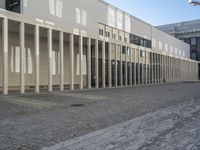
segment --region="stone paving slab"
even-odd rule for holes
[[[184,150],[199,149],[200,147],[200,100],[190,100],[192,101],[185,102],[178,105],[163,109],[140,117],[105,129],[94,132],[84,136],[60,143],[50,147],[43,148],[43,150],[114,150],[118,149],[123,150],[158,150],[156,149],[165,150],[170,150],[177,149]]]
[[[200,83],[181,83],[179,84],[156,85],[150,86],[145,86],[125,88],[108,89],[76,91],[68,91],[62,92],[54,91],[53,93],[43,92],[39,94],[28,93],[23,95],[19,94],[14,94],[7,96],[0,96],[0,149],[5,150],[36,150],[54,145],[63,141],[67,141],[100,130],[113,126],[156,111],[173,106],[176,106],[184,102],[200,99]],[[83,104],[83,107],[71,107],[75,104]]]

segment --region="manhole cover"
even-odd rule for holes
[[[80,107],[84,106],[84,104],[72,104],[71,107]]]

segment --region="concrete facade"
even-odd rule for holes
[[[190,45],[191,60],[192,59],[200,61],[200,20],[191,20],[193,21],[189,21],[177,23],[165,25],[159,26],[157,28],[177,38]]]
[[[3,60],[0,64],[0,86],[4,95],[13,90],[18,90],[22,93],[35,88],[35,92],[39,93],[40,89],[47,89],[51,91],[58,88],[62,91],[66,89],[100,88],[111,87],[166,83],[194,80],[198,80],[198,62],[189,59],[190,55],[189,45],[165,33],[113,6],[99,0],[87,0],[87,2],[79,0],[74,1],[54,0],[21,0],[19,6],[21,13],[16,13],[2,9],[0,11],[0,44],[2,45],[0,49],[0,60]],[[0,4],[3,5],[3,0],[1,0]]]

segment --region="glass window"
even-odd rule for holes
[[[196,38],[191,38],[191,45],[196,45]]]
[[[122,48],[122,54],[126,54],[126,47],[124,45]]]
[[[104,32],[103,29],[99,28],[99,35],[103,36],[104,35],[103,32]]]
[[[197,54],[193,52],[191,55],[191,59],[196,60],[197,58]]]
[[[125,42],[127,42],[127,38],[125,36],[124,41]]]
[[[114,32],[112,35],[113,40],[114,39],[116,39],[116,34]]]
[[[149,48],[151,48],[152,45],[151,40],[145,39],[141,37],[131,34],[130,33],[129,39],[130,37],[129,41],[130,43],[142,46]]]
[[[15,12],[20,13],[21,9],[20,11],[20,0],[6,0],[6,10],[12,11]]]
[[[122,39],[121,35],[119,35],[118,38],[119,41],[123,40]]]
[[[106,31],[105,32],[105,37],[110,37],[110,32]]]

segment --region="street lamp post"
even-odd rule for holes
[[[200,5],[200,0],[189,0],[188,2],[193,5],[195,6]]]

